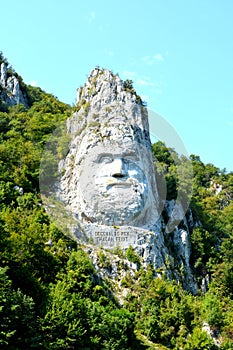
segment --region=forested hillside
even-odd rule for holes
[[[38,88],[24,85],[24,92],[30,102],[26,108],[22,103],[8,107],[1,100],[0,125],[0,318],[0,349],[110,349],[183,349],[187,350],[216,349],[233,349],[233,173],[227,173],[211,164],[204,164],[198,156],[191,155],[194,173],[194,191],[190,206],[197,224],[191,233],[192,249],[191,261],[199,286],[199,292],[195,296],[185,291],[175,281],[169,280],[162,272],[160,278],[154,278],[155,272],[149,265],[146,271],[140,264],[140,259],[130,247],[126,252],[118,251],[112,253],[138,264],[138,269],[134,277],[127,273],[119,288],[125,288],[128,292],[126,296],[119,299],[114,293],[114,281],[105,280],[100,277],[87,253],[70,238],[62,233],[49,218],[41,202],[38,183],[40,159],[46,141],[54,129],[72,113],[72,108]],[[170,152],[161,141],[152,146],[154,154],[166,174],[167,188],[167,199],[175,199],[178,185],[176,166]],[[110,264],[106,259],[105,253],[100,248],[98,253],[100,265]],[[208,331],[203,330],[204,325]]]

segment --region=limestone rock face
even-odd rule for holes
[[[0,97],[3,102],[7,105],[12,106],[21,103],[27,106],[27,101],[20,88],[20,84],[18,79],[16,76],[12,75],[8,77],[7,74],[7,65],[4,61],[1,65],[0,74]]]
[[[162,267],[170,276],[182,281],[186,288],[195,292],[196,286],[189,263],[191,250],[189,233],[190,217],[184,220],[182,230],[177,227],[172,234],[166,231],[166,224],[161,214],[164,209],[169,217],[174,207],[174,202],[166,202],[166,193],[158,192],[158,186],[164,187],[164,183],[158,184],[156,180],[149,132],[148,113],[132,86],[120,80],[118,76],[107,70],[95,68],[91,73],[84,87],[78,89],[77,100],[77,110],[66,122],[61,139],[67,139],[67,146],[64,156],[58,159],[58,175],[47,196],[53,198],[54,202],[47,201],[47,211],[58,208],[56,215],[69,229],[78,241],[106,248],[120,247],[126,250],[131,244],[142,259],[144,265],[152,264],[156,270]],[[172,255],[171,244],[176,250],[176,256]],[[47,184],[48,180],[41,180],[43,188],[43,182]],[[186,272],[181,276],[180,273],[182,269]]]
[[[5,87],[7,79],[7,65],[4,63],[2,63],[1,66],[1,74],[0,79],[1,85]]]
[[[147,114],[145,109],[137,103],[135,94],[125,91],[123,84],[117,76],[113,76],[108,70],[102,71],[95,69],[91,74],[87,83],[83,89],[78,91],[78,97],[81,108],[66,124],[71,137],[70,151],[66,158],[60,163],[60,169],[66,169],[61,179],[60,187],[61,191],[61,198],[80,222],[84,224],[90,222],[94,224],[107,226],[116,225],[127,225],[139,227],[148,227],[153,224],[158,216],[158,205],[159,201],[156,186],[154,172],[150,170],[153,166]]]

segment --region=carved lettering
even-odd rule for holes
[[[124,231],[96,231],[95,233],[95,237],[98,242],[126,242],[129,240],[129,236],[130,232]]]

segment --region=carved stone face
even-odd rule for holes
[[[82,193],[83,205],[84,212],[87,216],[94,217],[98,223],[110,225],[115,224],[128,224],[138,216],[143,211],[146,204],[148,191],[148,181],[144,172],[143,165],[140,159],[138,149],[133,145],[126,147],[115,144],[114,146],[105,147],[101,145],[92,148],[80,165],[79,187]]]

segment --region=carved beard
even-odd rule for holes
[[[143,211],[145,207],[148,193],[148,183],[144,173],[135,163],[131,162],[131,166],[134,170],[134,173],[129,171],[127,175],[122,177],[104,176],[96,174],[94,178],[92,177],[88,178],[93,181],[86,182],[82,188],[83,208],[84,216],[89,218],[93,222],[106,225],[124,225],[129,224],[135,220]]]
[[[77,159],[73,170],[70,186],[75,190],[70,190],[70,195],[68,199],[70,202],[70,207],[73,212],[81,221],[90,222],[106,225],[122,225],[133,224],[140,214],[144,213],[145,208],[148,204],[148,180],[144,172],[145,164],[145,159],[141,159],[138,154],[140,150],[137,144],[133,144],[127,147],[116,144],[105,146],[101,144],[90,148],[81,161]],[[146,151],[143,156],[147,157]]]
[[[143,183],[139,182],[138,180],[133,178],[129,178],[125,181],[117,180],[110,177],[107,180],[107,184],[99,183],[99,185],[97,181],[96,187],[97,191],[96,192],[95,198],[93,198],[93,208],[96,213],[98,213],[96,218],[100,223],[108,225],[114,225],[112,224],[121,225],[128,224],[136,218],[144,209],[147,195],[147,186],[145,178]]]

